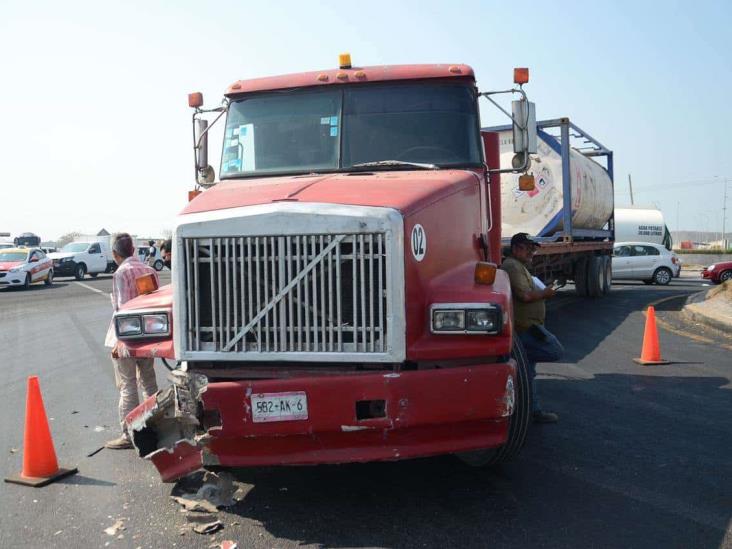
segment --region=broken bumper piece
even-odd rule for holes
[[[127,416],[126,421],[135,446],[141,456],[152,461],[166,482],[174,481],[201,468],[320,464],[403,459],[496,447],[506,442],[513,397],[514,362],[404,372],[280,379],[209,382],[204,375],[174,371],[172,386],[147,400]],[[252,396],[284,393],[307,394],[308,418],[285,421],[253,421]]]

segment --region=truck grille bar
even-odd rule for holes
[[[385,233],[321,234],[314,235],[183,238],[185,273],[184,280],[186,301],[184,312],[188,327],[184,343],[185,350],[230,353],[380,353],[386,352],[387,323],[386,319],[388,286]]]

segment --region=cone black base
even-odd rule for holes
[[[640,358],[634,358],[633,361],[639,364],[644,365],[660,365],[669,364],[672,362],[667,360],[662,360],[654,361],[644,360]]]
[[[49,477],[25,477],[20,474],[5,478],[4,482],[36,487],[41,487],[51,483],[62,478],[78,473],[78,468],[73,468],[69,469],[63,468],[59,468],[55,474]]]

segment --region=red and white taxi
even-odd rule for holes
[[[53,261],[39,248],[8,248],[0,250],[0,287],[11,286],[21,286],[26,289],[33,283],[42,281],[49,285],[53,284]]]

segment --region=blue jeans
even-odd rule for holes
[[[527,360],[528,366],[528,373],[532,398],[532,412],[537,412],[541,410],[540,402],[536,386],[536,362],[555,362],[560,360],[564,353],[564,348],[556,337],[543,326],[537,324],[531,328],[523,332],[518,332],[517,334],[523,345]]]

